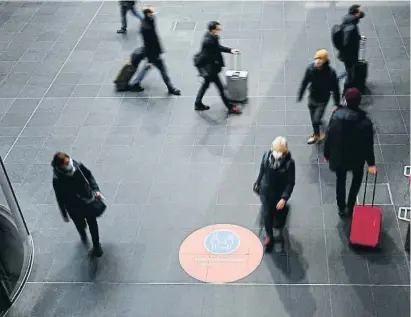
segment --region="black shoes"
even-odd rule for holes
[[[181,95],[181,91],[179,89],[173,88],[171,89],[169,89],[168,92],[169,94],[179,96]]]
[[[93,257],[98,257],[98,258],[102,256],[103,255],[103,251],[100,244],[96,247],[92,247],[94,248],[90,251],[90,256]]]
[[[117,29],[117,34],[126,34],[127,32],[127,30],[122,28],[118,30]]]
[[[129,91],[134,92],[140,92],[144,91],[144,88],[139,85],[141,84],[137,84],[129,86]]]
[[[195,110],[198,111],[205,111],[210,109],[210,107],[201,103],[199,104],[195,104]]]

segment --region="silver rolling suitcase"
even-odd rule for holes
[[[237,54],[232,57],[233,62],[232,68],[225,72],[226,82],[227,96],[230,101],[246,103],[248,94],[248,83],[247,85],[248,77],[248,71],[241,70],[241,60],[240,54]]]

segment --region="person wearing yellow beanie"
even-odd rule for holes
[[[313,144],[324,139],[324,133],[320,132],[322,124],[322,119],[324,115],[325,109],[329,101],[332,92],[333,95],[334,103],[337,108],[340,104],[340,93],[338,79],[335,71],[329,64],[328,52],[324,49],[319,49],[314,56],[314,62],[307,67],[304,77],[299,89],[297,97],[298,102],[302,100],[305,90],[309,85],[309,97],[308,104],[313,130],[313,134],[309,136],[307,143],[309,144]]]

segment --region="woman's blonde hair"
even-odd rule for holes
[[[272,151],[276,151],[284,153],[288,153],[288,143],[286,138],[281,136],[277,136],[272,143],[271,147]]]

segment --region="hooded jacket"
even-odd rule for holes
[[[75,169],[73,175],[69,175],[63,171],[57,168],[54,168],[53,173],[53,188],[55,192],[56,199],[63,217],[67,217],[67,214],[74,215],[83,212],[86,205],[85,200],[89,200],[94,197],[94,193],[100,191],[95,179],[90,170],[85,167],[82,163],[73,160],[73,164]]]
[[[359,18],[351,14],[348,14],[344,16],[342,23],[343,31],[343,47],[338,56],[340,60],[346,63],[354,63],[358,61],[359,55],[360,44],[361,36],[358,28]]]
[[[203,39],[201,51],[202,57],[202,63],[201,61],[203,71],[205,71],[204,75],[214,75],[219,73],[225,65],[222,53],[231,53],[231,48],[220,45],[218,36],[214,35],[207,31]]]
[[[269,152],[264,153],[256,183],[259,188],[259,195],[264,196],[267,200],[278,201],[281,199],[288,201],[293,191],[295,183],[295,163],[289,151],[281,161],[280,165],[277,169],[272,166],[273,158],[270,150]]]
[[[299,89],[298,96],[298,100],[300,102],[309,83],[310,85],[309,89],[310,91],[310,100],[317,103],[328,103],[330,96],[330,92],[333,92],[334,103],[337,107],[340,103],[340,96],[339,85],[336,73],[332,67],[331,68],[328,61],[323,64],[324,65],[320,68],[315,67],[314,63],[311,63],[307,68],[303,79]]]
[[[145,17],[142,21],[140,31],[143,39],[144,45],[144,51],[149,63],[153,62],[164,52],[161,45],[156,29],[155,22],[154,18]]]
[[[341,169],[350,170],[363,167],[365,162],[370,166],[375,166],[374,145],[374,133],[372,121],[367,117],[365,112],[360,109],[352,109],[343,107],[334,112],[330,120],[324,146],[324,156],[329,162],[330,169],[334,171]]]

